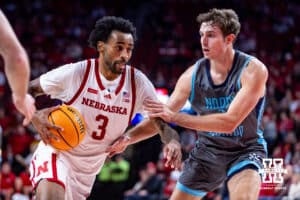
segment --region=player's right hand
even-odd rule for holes
[[[116,154],[122,153],[127,147],[130,143],[129,140],[130,142],[130,137],[128,136],[123,135],[121,136],[109,146],[107,148],[105,151],[107,153],[109,153],[108,156],[111,157],[115,155]]]
[[[53,129],[59,131],[63,131],[63,128],[60,127],[52,124],[48,121],[48,117],[51,112],[59,108],[59,106],[55,106],[55,107],[46,108],[38,111],[35,113],[32,119],[32,123],[35,128],[38,132],[40,134],[41,138],[45,144],[49,144],[51,139],[59,140],[60,139],[49,131],[49,129]]]
[[[13,102],[17,110],[24,115],[25,119],[23,121],[23,125],[25,126],[29,124],[36,110],[35,104],[35,100],[34,99],[31,95],[27,94],[26,95],[22,97],[18,96],[17,95],[13,93],[12,98],[13,96]]]

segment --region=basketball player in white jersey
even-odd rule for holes
[[[156,99],[156,93],[154,87],[147,77],[140,71],[126,64],[131,57],[136,36],[136,31],[131,22],[122,18],[112,17],[104,17],[97,21],[94,30],[90,33],[89,42],[99,53],[99,57],[61,66],[43,75],[39,78],[31,82],[30,87],[33,95],[48,94],[53,98],[57,98],[78,109],[84,118],[87,126],[87,133],[81,144],[69,151],[55,151],[48,143],[53,136],[48,128],[60,129],[60,127],[52,126],[47,120],[48,113],[57,108],[44,109],[36,113],[32,121],[35,127],[40,134],[42,139],[32,159],[30,170],[32,183],[35,189],[35,195],[37,199],[72,200],[86,199],[91,191],[96,175],[100,170],[109,154],[106,151],[107,147],[123,134],[131,121],[136,112],[143,112],[143,102],[147,99]],[[170,158],[174,152],[176,157],[181,158],[180,146],[177,133],[172,132],[173,138],[162,139],[168,143],[166,148]],[[164,129],[172,130],[160,122],[160,126]]]
[[[12,91],[12,95],[14,104],[19,112],[23,114],[25,118],[22,125],[28,125],[36,109],[34,103],[35,102],[31,95],[27,93],[30,71],[29,63],[27,55],[24,49],[17,38],[10,24],[5,16],[0,9],[0,53],[3,57],[5,64],[4,66],[9,85]]]

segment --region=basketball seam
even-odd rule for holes
[[[68,143],[59,130],[55,130],[60,136],[63,141],[70,147],[73,148],[73,146],[72,145]],[[53,120],[52,114],[51,112],[49,116],[53,124],[55,125],[54,118]]]
[[[80,140],[79,136],[80,134],[78,131],[76,126],[72,119],[65,111],[60,108],[59,108],[70,120],[77,134],[77,144],[75,146],[79,144]]]

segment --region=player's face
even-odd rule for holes
[[[200,40],[204,57],[211,59],[215,59],[223,55],[227,47],[227,43],[225,41],[224,37],[220,28],[216,25],[212,24],[209,22],[205,22],[201,24],[201,26],[199,32],[201,38]]]
[[[132,55],[134,44],[133,36],[132,35],[128,33],[124,33],[117,31],[113,31],[107,43],[105,43],[103,55],[104,63],[105,64],[107,69],[113,73],[116,74],[121,74],[124,69],[126,64],[130,59]]]

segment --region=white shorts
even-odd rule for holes
[[[30,166],[30,179],[35,190],[38,183],[43,179],[60,184],[65,190],[65,200],[85,200],[89,195],[93,185],[95,179],[95,175],[83,174],[78,173],[74,172],[71,168],[71,164],[58,152],[50,146],[40,142],[40,143],[33,156]]]

